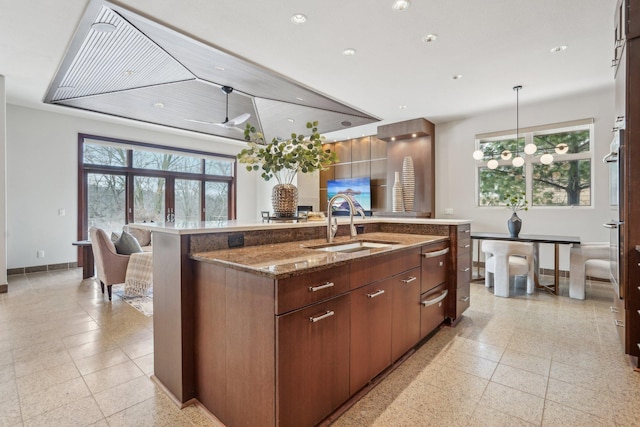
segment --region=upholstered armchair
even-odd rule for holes
[[[110,238],[104,230],[92,226],[89,231],[90,239],[92,243],[92,248],[94,256],[98,279],[103,293],[106,285],[110,301],[112,298],[112,285],[124,283],[128,266],[130,255],[122,255],[117,253],[114,245]]]
[[[484,240],[482,243],[482,250],[485,255],[485,287],[491,287],[493,277],[494,295],[502,297],[509,297],[509,280],[510,276],[527,275],[527,293],[532,294],[534,290],[534,255],[533,244],[520,242],[489,240]]]
[[[569,292],[570,297],[576,299],[585,299],[586,276],[610,280],[610,251],[609,243],[605,242],[591,242],[573,246],[570,250],[570,269]]]

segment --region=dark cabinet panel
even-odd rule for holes
[[[277,321],[277,367],[278,377],[277,419],[276,426],[312,426],[327,416],[348,399],[349,395],[350,296],[346,294],[279,317]],[[247,400],[246,405],[254,404]]]
[[[351,292],[351,348],[350,391],[353,395],[378,374],[391,364],[391,349],[392,283],[390,279],[368,285]]]

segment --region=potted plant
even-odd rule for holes
[[[325,169],[331,164],[337,161],[336,153],[322,147],[324,137],[318,133],[318,121],[306,123],[306,127],[311,132],[308,136],[292,133],[289,139],[283,140],[274,137],[271,142],[267,144],[262,133],[257,132],[256,128],[248,122],[243,133],[249,147],[242,150],[237,156],[239,163],[246,164],[247,171],[261,171],[262,178],[266,181],[275,178],[278,183],[272,190],[272,201],[274,214],[278,217],[294,217],[297,210],[298,190],[292,183],[294,178],[298,172],[307,173]]]
[[[517,238],[521,229],[522,224],[522,220],[517,216],[517,211],[523,210],[528,211],[528,202],[526,199],[526,195],[523,191],[515,194],[505,193],[504,197],[503,199],[507,208],[511,209],[513,213],[511,217],[507,222],[509,231],[512,238]]]

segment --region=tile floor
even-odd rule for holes
[[[334,426],[579,426],[640,426],[640,373],[635,373],[622,353],[609,312],[611,287],[595,282],[588,287],[586,301],[572,300],[565,296],[555,297],[542,292],[527,297],[519,287],[513,299],[496,298],[480,284],[472,284],[472,305],[456,328],[441,329],[398,368],[336,421]],[[179,410],[148,377],[153,371],[152,319],[144,316],[115,296],[110,304],[92,279],[82,281],[80,268],[65,271],[14,276],[9,277],[9,293],[0,295],[0,426],[208,426],[214,424],[194,406]]]

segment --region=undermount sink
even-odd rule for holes
[[[388,248],[399,242],[380,242],[372,241],[358,240],[345,243],[339,243],[315,246],[308,248],[328,252],[337,252],[348,253],[381,248]]]

